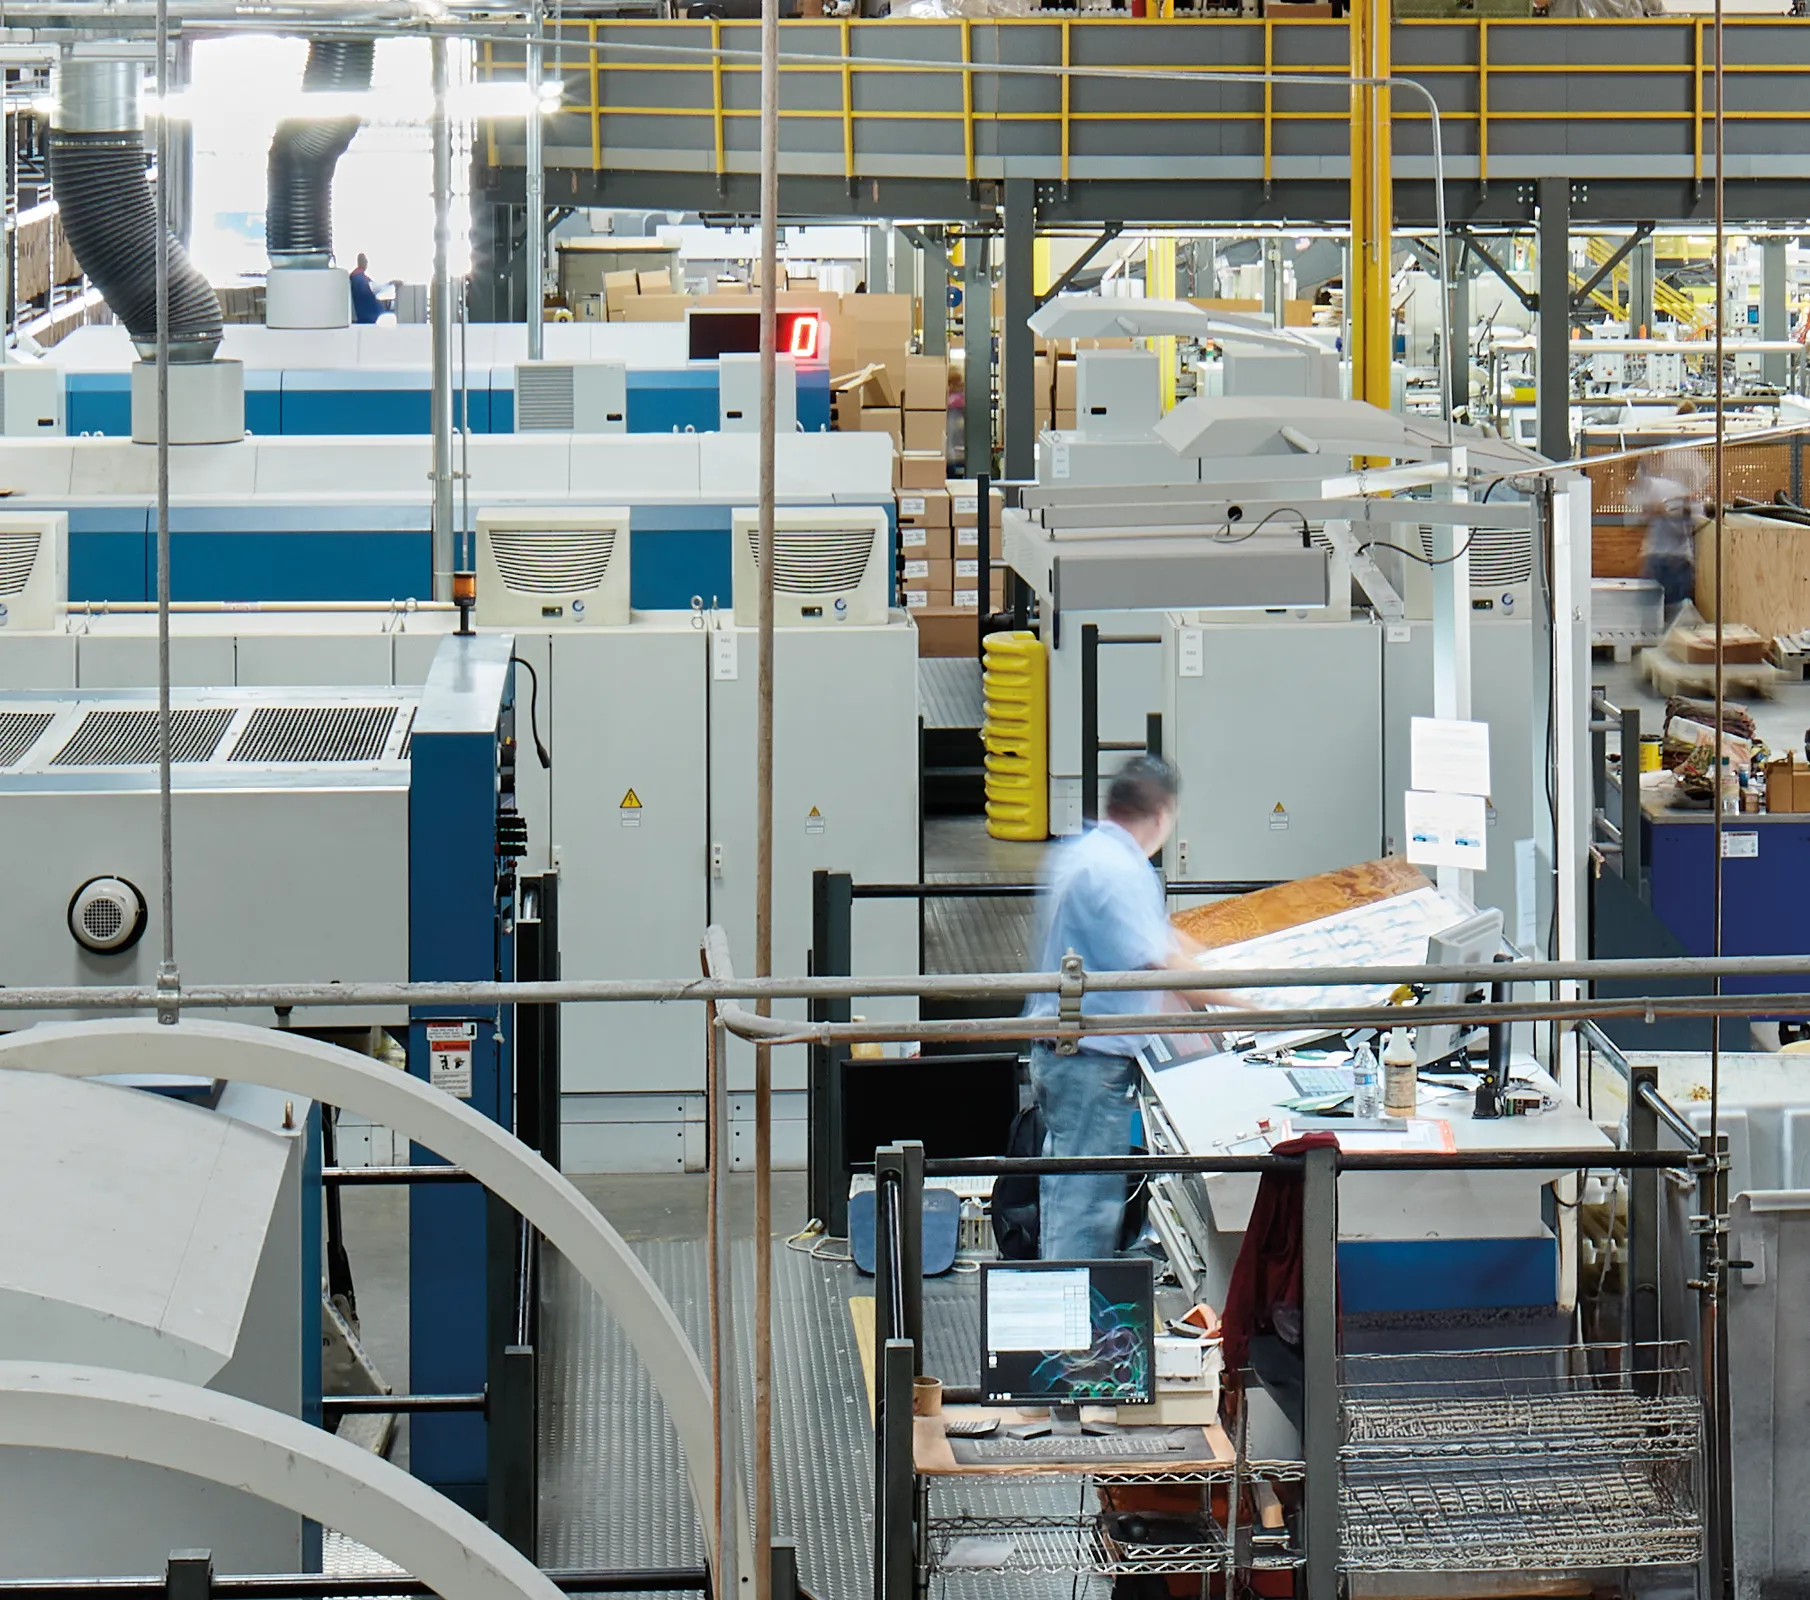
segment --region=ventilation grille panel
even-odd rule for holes
[[[1469,547],[1469,568],[1470,584],[1473,589],[1500,589],[1529,581],[1532,575],[1532,532],[1525,529],[1474,529]],[[1432,530],[1423,524],[1420,529],[1420,542],[1425,555],[1431,560],[1434,553]]]
[[[489,533],[492,555],[505,586],[514,593],[550,596],[592,592],[601,586],[613,555],[618,530],[607,526],[593,529],[549,531],[491,527]]]
[[[235,763],[352,763],[376,761],[383,755],[399,709],[392,705],[364,706],[343,705],[326,707],[270,706],[256,708],[228,758]]]
[[[159,759],[158,712],[150,709],[93,711],[84,716],[73,735],[51,760],[52,767],[149,765]],[[234,716],[232,708],[187,708],[172,711],[172,759],[177,762],[202,762],[212,757]]]
[[[6,712],[0,714],[0,768],[12,767],[34,744],[54,718],[54,712]]]
[[[32,574],[38,555],[42,534],[37,530],[0,532],[0,597],[14,596],[23,592]],[[0,416],[0,431],[4,428],[3,416]],[[0,384],[0,395],[5,391]]]
[[[517,431],[543,431],[570,432],[575,430],[575,371],[570,364],[552,364],[517,368],[515,401]]]
[[[775,589],[790,594],[821,595],[847,592],[858,587],[871,559],[875,537],[873,528],[809,531],[775,530]],[[758,568],[760,548],[759,529],[749,528],[748,539]]]

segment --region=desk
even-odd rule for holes
[[[1553,1304],[1557,1267],[1556,1240],[1542,1213],[1542,1192],[1555,1175],[1536,1172],[1353,1173],[1340,1179],[1341,1291],[1346,1312],[1491,1308]],[[1144,1073],[1141,1091],[1147,1138],[1160,1154],[1219,1153],[1240,1134],[1254,1133],[1261,1116],[1280,1121],[1295,1090],[1283,1069],[1248,1065],[1241,1055],[1227,1052]],[[1254,1202],[1259,1179],[1245,1173],[1159,1179],[1159,1223],[1173,1260],[1189,1264],[1196,1292],[1218,1305]],[[1459,1152],[1611,1148],[1611,1142],[1529,1057],[1512,1062],[1512,1073],[1561,1102],[1550,1110],[1524,1117],[1475,1120],[1470,1096],[1421,1083],[1418,1116],[1445,1120]]]
[[[1192,1432],[1201,1435],[1202,1448],[1193,1454],[1158,1449],[1144,1462],[1128,1457],[1078,1454],[1076,1460],[957,1461],[944,1428],[945,1421],[996,1418],[1003,1425],[1040,1420],[1043,1412],[992,1407],[951,1407],[942,1416],[914,1418],[913,1439],[914,1469],[919,1476],[960,1478],[1017,1477],[1115,1477],[1147,1480],[1231,1470],[1233,1454],[1230,1442],[1220,1425],[1150,1424],[1150,1433],[1163,1436]],[[1098,1412],[1084,1407],[1086,1420],[1112,1420],[1111,1408]],[[1135,1424],[1121,1431],[1137,1431]]]

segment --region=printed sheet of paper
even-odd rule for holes
[[[1411,719],[1411,786],[1412,790],[1464,795],[1489,796],[1490,790],[1489,724],[1481,722],[1415,717]]]
[[[1406,793],[1404,821],[1407,838],[1406,859],[1416,864],[1482,870],[1486,868],[1486,803],[1482,795],[1434,793],[1411,790]]]

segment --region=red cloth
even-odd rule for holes
[[[1262,1173],[1250,1221],[1233,1270],[1222,1315],[1224,1364],[1229,1373],[1245,1367],[1252,1335],[1275,1333],[1274,1309],[1278,1306],[1300,1307],[1302,1299],[1302,1172],[1297,1168]],[[1289,1156],[1338,1145],[1335,1133],[1315,1131],[1275,1146],[1273,1154]]]

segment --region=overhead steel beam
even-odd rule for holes
[[[1638,245],[1654,231],[1654,223],[1648,222],[1639,225],[1631,236],[1602,263],[1586,282],[1572,293],[1571,302],[1573,310],[1580,310],[1589,303],[1591,296],[1600,285],[1611,277],[1614,272],[1629,256]]]
[[[1062,273],[1048,289],[1036,297],[1036,306],[1040,308],[1065,290],[1098,256],[1110,244],[1119,237],[1123,230],[1123,223],[1114,221],[1106,224],[1101,234],[1089,244],[1079,257]]]
[[[1538,258],[1539,306],[1537,329],[1536,388],[1539,432],[1538,449],[1552,461],[1570,459],[1572,442],[1570,420],[1570,180],[1558,177],[1541,180],[1538,186],[1539,212]]]

